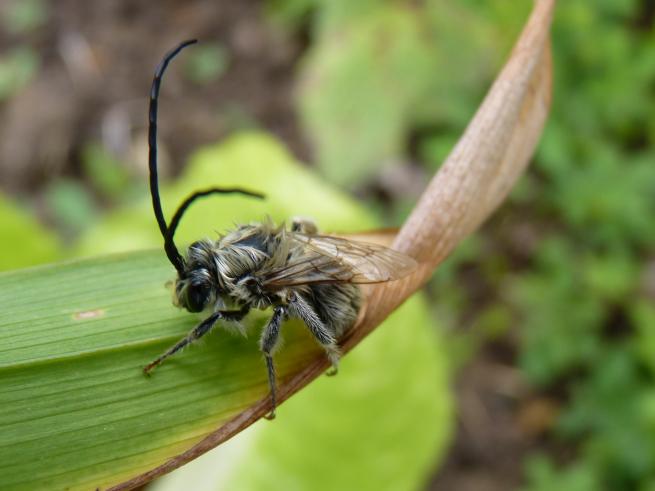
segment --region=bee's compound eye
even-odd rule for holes
[[[200,241],[196,241],[196,242],[191,243],[188,248],[190,250],[200,249]]]
[[[199,285],[189,285],[186,290],[185,294],[185,306],[188,311],[193,312],[199,312],[203,310],[209,298],[210,289],[207,285],[203,284]]]

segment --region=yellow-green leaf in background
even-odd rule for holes
[[[55,260],[62,256],[61,246],[55,235],[40,224],[27,212],[18,208],[15,204],[11,202],[4,196],[0,194],[0,271],[30,266]]]

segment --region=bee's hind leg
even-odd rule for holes
[[[286,310],[284,306],[279,306],[274,309],[273,315],[264,329],[260,341],[260,348],[264,355],[266,361],[272,409],[265,417],[270,420],[275,418],[276,403],[277,405],[276,394],[277,386],[275,369],[272,356],[273,351],[278,342],[281,323],[285,316]]]
[[[328,358],[332,366],[325,374],[331,376],[336,375],[338,371],[338,364],[341,354],[334,335],[329,330],[309,303],[298,294],[292,293],[290,296],[289,307],[293,316],[301,319],[305,324],[315,338],[325,350]]]

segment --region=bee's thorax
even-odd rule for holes
[[[260,280],[266,272],[282,266],[288,258],[289,252],[284,239],[285,231],[283,227],[274,227],[269,223],[253,225],[244,225],[215,241],[206,239],[193,243],[188,249],[185,264],[184,280],[178,280],[178,292],[186,291],[187,285],[203,285],[209,288],[206,308],[219,301],[223,304],[235,303],[261,309],[277,303],[279,298],[263,292]],[[183,307],[187,306],[179,293],[177,303]]]

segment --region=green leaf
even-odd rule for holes
[[[580,464],[575,464],[566,469],[561,469],[555,468],[551,462],[543,455],[536,455],[529,459],[526,464],[526,470],[528,485],[521,488],[524,491],[550,491],[556,489],[563,489],[569,491],[591,491],[602,489],[600,484],[601,480],[599,476],[596,468],[583,462]]]
[[[303,118],[317,146],[319,164],[326,175],[335,182],[352,186],[369,177],[384,161],[397,156],[401,148],[405,129],[412,110],[426,90],[436,70],[432,54],[423,41],[416,25],[418,18],[409,9],[396,8],[378,10],[343,32],[341,27],[310,53],[301,104]],[[348,47],[347,53],[343,51],[344,41]]]
[[[238,411],[264,396],[267,390],[255,336],[248,339],[229,335],[213,336],[200,347],[195,347],[163,366],[149,379],[139,369],[190,330],[199,318],[174,309],[164,285],[171,270],[159,251],[106,258],[8,273],[0,277],[0,299],[2,303],[0,367],[3,440],[0,449],[0,481],[3,489],[89,489],[120,481],[183,449]],[[302,329],[287,328],[286,347],[276,361],[281,377],[318,352]],[[47,465],[37,464],[46,455]]]
[[[171,358],[148,378],[141,373],[141,368],[191,329],[202,317],[173,308],[166,284],[175,274],[160,250],[110,256],[0,275],[0,380],[0,425],[3,437],[0,447],[0,488],[9,490],[102,488],[141,473],[185,449],[268,394],[266,375],[257,340],[268,313],[255,311],[245,322],[250,335],[246,338],[218,329],[204,341]],[[242,490],[270,481],[281,482],[292,477],[314,489],[328,488],[331,482],[346,486],[348,475],[357,488],[366,477],[355,475],[362,470],[376,475],[371,484],[402,483],[409,489],[424,481],[450,433],[452,418],[445,363],[429,325],[425,304],[416,297],[344,359],[339,376],[321,379],[280,407],[276,422],[262,422],[231,440],[226,448],[241,448],[226,456],[236,473],[225,473],[224,479]],[[230,221],[248,221],[270,212],[274,217],[291,216],[293,211],[317,218],[321,224],[348,229],[365,228],[373,222],[354,202],[326,186],[292,160],[286,151],[268,137],[253,134],[241,136],[199,152],[179,182],[163,191],[168,214],[176,201],[201,185],[244,185],[267,193],[267,202],[237,198],[207,199],[192,210],[181,231],[187,241],[206,234],[215,227],[227,227]],[[161,242],[146,195],[143,203],[108,217],[83,240],[88,252]],[[290,322],[283,325],[284,345],[275,358],[281,382],[322,353],[300,322]]]

